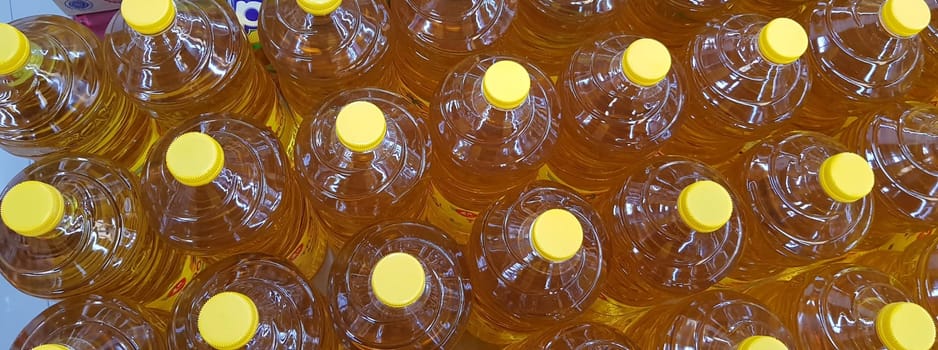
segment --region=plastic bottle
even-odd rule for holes
[[[160,350],[169,349],[166,344],[166,323],[158,313],[132,301],[113,296],[81,295],[62,300],[43,311],[29,322],[14,340],[11,349],[16,350],[83,350],[106,349],[142,350]]]
[[[631,340],[609,326],[597,323],[576,323],[576,324],[554,327],[531,336],[521,343],[510,345],[504,349],[507,350],[541,349],[548,350],[631,350],[638,349]]]
[[[524,57],[553,77],[559,76],[565,68],[564,64],[575,50],[592,37],[605,31],[617,13],[619,3],[614,1],[579,1],[571,0],[557,1],[535,0],[519,0],[518,11],[499,47],[515,56]]]
[[[453,349],[466,327],[470,313],[471,290],[466,259],[456,242],[440,229],[420,223],[403,221],[387,221],[361,230],[338,254],[330,274],[329,285],[330,310],[334,316],[335,332],[339,333],[344,347],[353,349]]]
[[[297,172],[311,202],[318,210],[336,251],[347,239],[369,225],[388,219],[419,219],[424,212],[429,185],[426,173],[430,164],[430,142],[424,109],[400,95],[380,89],[354,89],[344,91],[326,101],[314,117],[306,120],[300,126],[295,156]]]
[[[582,314],[600,294],[606,276],[607,238],[601,217],[585,200],[564,186],[545,181],[536,181],[499,199],[480,215],[468,244],[468,260],[475,264],[470,271],[474,298],[474,310],[469,322],[469,331],[478,338],[490,343],[500,345],[518,342],[536,331],[570,320]]]
[[[748,208],[745,247],[737,269],[729,274],[732,278],[746,281],[771,276],[789,267],[799,267],[823,260],[840,257],[857,247],[859,241],[867,235],[873,214],[873,196],[868,195],[874,186],[874,174],[868,163],[859,155],[847,152],[847,148],[829,137],[817,133],[796,131],[769,137],[730,163],[722,173],[728,174],[731,186],[745,195],[743,208]]]
[[[807,36],[803,28],[793,20],[785,18],[773,19],[756,15],[733,15],[704,30],[690,45],[684,63],[689,76],[688,94],[684,117],[671,142],[665,145],[663,153],[684,155],[713,164],[722,162],[739,153],[745,143],[761,139],[778,128],[798,110],[811,84],[811,79],[807,64],[800,58],[807,48]]]
[[[141,181],[148,198],[149,209],[155,213],[159,233],[173,245],[195,255],[222,258],[229,255],[251,252],[264,253],[292,261],[307,278],[316,274],[326,254],[326,241],[317,216],[303,194],[283,149],[272,132],[256,125],[224,115],[206,115],[188,121],[164,135],[154,146],[146,163]]]
[[[893,278],[879,271],[864,267],[841,264],[832,264],[805,271],[788,280],[773,281],[755,286],[748,293],[760,300],[782,318],[787,327],[797,333],[800,349],[862,349],[923,350],[930,349],[935,341],[935,323],[928,311],[913,302],[910,294]]]
[[[441,83],[446,77],[451,68],[470,56],[487,52],[504,36],[514,17],[517,10],[517,0],[485,0],[463,1],[406,0],[390,7],[395,40],[394,63],[399,73],[403,89],[407,95],[424,104],[431,100],[438,91]]]
[[[609,260],[609,275],[600,299],[590,310],[605,316],[625,315],[637,308],[651,306],[697,293],[709,288],[734,270],[741,251],[743,239],[748,233],[740,209],[743,205],[722,175],[705,164],[684,157],[664,156],[637,164],[629,170],[627,179],[610,199],[597,205],[604,220],[616,257]]]
[[[741,14],[758,14],[771,17],[778,17],[799,18],[801,13],[805,10],[812,1],[810,0],[734,0],[732,7],[733,12]]]
[[[0,272],[18,290],[37,297],[56,299],[92,293],[122,296],[139,303],[145,303],[152,307],[166,309],[172,305],[172,300],[200,266],[198,262],[165,244],[152,224],[152,215],[134,175],[109,161],[89,157],[68,155],[48,157],[28,166],[15,176],[3,191],[0,207]]]
[[[623,169],[632,162],[656,151],[671,138],[684,105],[684,82],[679,75],[679,67],[671,65],[672,57],[666,48],[656,40],[626,35],[613,35],[592,42],[576,51],[558,83],[558,94],[562,108],[562,117],[558,141],[553,153],[539,173],[539,178],[566,184],[588,198],[597,197],[610,190],[621,180]]]
[[[897,237],[895,246],[869,252],[858,256],[853,262],[859,265],[871,267],[887,274],[899,281],[912,298],[914,302],[925,307],[932,316],[938,315],[938,262],[938,236],[933,232],[916,234],[908,234]]]
[[[171,349],[247,349],[338,349],[331,325],[330,316],[322,299],[312,288],[299,270],[288,262],[272,256],[260,254],[243,254],[230,257],[212,265],[199,274],[183,292],[174,306],[168,340]]]
[[[930,22],[927,28],[918,34],[923,44],[922,50],[924,55],[924,62],[919,79],[915,80],[912,88],[907,96],[906,100],[938,103],[938,91],[935,87],[936,82],[938,82],[938,1],[934,0],[926,0],[928,6],[932,12]]]
[[[105,64],[113,70],[117,82],[142,106],[151,111],[164,129],[169,129],[193,117],[209,113],[227,113],[271,128],[290,150],[297,123],[288,107],[282,103],[273,80],[256,59],[230,5],[220,0],[126,0],[121,3],[120,15],[114,17],[108,29],[104,50]]]
[[[684,48],[710,20],[728,12],[735,0],[662,0],[660,1],[627,1],[622,8],[622,13],[616,17],[617,25],[629,33],[640,36],[653,38],[661,41],[670,48]]]
[[[4,43],[0,48],[0,147],[14,155],[36,159],[60,152],[79,152],[98,155],[115,161],[121,166],[137,171],[145,159],[149,147],[158,137],[154,122],[129,99],[120,88],[112,84],[98,54],[101,42],[89,29],[65,17],[45,15],[18,19],[7,24],[0,24],[0,40]]]
[[[885,103],[899,99],[908,93],[923,67],[923,47],[917,34],[927,26],[930,20],[930,11],[924,0],[834,0],[819,2],[811,9],[806,12],[810,46],[806,59],[810,66],[814,79],[814,85],[806,98],[802,110],[791,122],[799,129],[834,133],[851,117],[862,115]]]
[[[282,93],[295,112],[304,119],[312,116],[326,97],[334,92],[357,87],[378,87],[396,90],[398,80],[391,70],[390,42],[388,38],[390,27],[386,4],[379,0],[352,1],[348,0],[267,0],[262,3],[262,14],[259,19],[259,36],[265,52],[276,71]]]
[[[646,349],[678,350],[683,349],[754,350],[780,350],[795,349],[796,339],[793,333],[802,336],[783,324],[780,315],[769,310],[766,306],[747,295],[731,291],[712,290],[653,308],[641,317],[628,324],[625,333],[638,344],[639,348]]]
[[[432,186],[427,215],[429,221],[450,234],[461,243],[465,242],[478,213],[504,193],[534,180],[556,142],[560,120],[560,108],[557,96],[549,79],[537,68],[503,56],[480,55],[464,60],[447,76],[430,110],[431,134],[435,156],[434,165],[431,169]]]

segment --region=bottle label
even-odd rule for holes
[[[550,169],[548,165],[543,165],[538,171],[537,180],[546,180],[561,184],[570,188],[577,192],[582,196],[588,201],[591,201],[607,191],[585,190],[572,186],[565,182],[561,179]]]
[[[887,242],[880,250],[900,251],[904,250],[909,246],[917,241],[926,239],[935,233],[935,230],[927,230],[927,231],[899,234],[896,235]]]
[[[480,213],[478,212],[459,207],[447,200],[435,187],[431,185],[431,199],[428,203],[427,220],[432,224],[451,234],[455,239],[461,243],[465,243],[465,238],[471,230],[474,222]]]
[[[140,174],[145,163],[148,157],[148,152],[156,142],[159,138],[159,128],[156,124],[154,119],[150,119],[150,135],[146,141],[147,145],[136,161],[131,167],[130,171],[136,174]]]
[[[467,326],[468,332],[477,338],[491,344],[502,345],[515,343],[524,339],[527,334],[517,334],[506,330],[496,325],[487,319],[478,312],[474,312],[470,314]]]
[[[208,263],[207,259],[192,256],[188,256],[185,260],[184,265],[178,279],[177,277],[171,288],[158,299],[147,304],[146,307],[166,311],[170,310],[179,294],[199,271],[203,270]]]
[[[304,273],[309,272],[309,277],[316,273],[322,263],[327,247],[327,243],[323,232],[320,227],[315,233],[309,233],[302,235],[302,240],[293,249],[286,259],[290,261]],[[317,225],[313,222],[310,222],[309,225]],[[311,221],[313,219],[306,219]]]

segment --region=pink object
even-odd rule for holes
[[[73,19],[77,22],[82,24],[91,29],[98,37],[103,39],[106,30],[112,18],[117,12],[115,9],[110,11],[84,14],[74,16]]]

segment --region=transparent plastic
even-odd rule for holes
[[[735,0],[660,0],[656,1],[627,1],[623,7],[623,12],[617,16],[618,25],[627,32],[639,36],[653,38],[674,49],[683,49],[692,38],[699,33],[711,19],[727,13]]]
[[[734,0],[732,10],[737,13],[744,14],[758,14],[775,18],[781,17],[794,18],[798,18],[801,13],[814,1],[810,0]]]
[[[397,94],[380,89],[354,89],[344,91],[328,100],[313,118],[304,121],[300,128],[295,156],[297,172],[312,204],[318,211],[335,247],[340,248],[345,241],[365,227],[386,219],[417,219],[423,214],[430,184],[426,175],[430,162],[431,145],[425,119],[425,111],[419,106]],[[376,149],[365,152],[356,152],[343,145],[337,137],[335,122],[339,111],[348,104],[357,101],[371,102],[384,112],[387,122],[387,131],[383,141]]]
[[[572,53],[581,45],[597,34],[612,31],[611,24],[620,3],[613,0],[590,1],[568,0],[559,1],[539,0],[519,0],[518,12],[499,47],[519,57],[524,57],[553,77],[560,75]]]
[[[640,37],[625,35],[615,35],[596,40],[576,51],[557,84],[562,113],[559,137],[553,153],[547,162],[548,172],[560,182],[567,184],[586,196],[599,196],[610,190],[621,181],[623,169],[633,162],[659,150],[666,141],[670,140],[684,106],[684,83],[679,73],[681,69],[676,63],[664,80],[651,87],[645,87],[632,83],[624,74],[621,62],[625,49]]]
[[[456,1],[416,0],[404,0],[390,7],[394,37],[397,41],[394,51],[395,57],[394,63],[398,71],[404,89],[410,97],[425,104],[433,98],[450,69],[469,56],[489,51],[504,36],[514,17],[517,10],[517,0],[478,0]]]
[[[892,249],[885,249],[873,251],[860,256],[854,261],[857,265],[868,266],[883,272],[898,280],[910,294],[916,303],[924,307],[934,316],[938,315],[938,234],[931,232],[926,234],[908,235],[905,239],[911,238],[908,245],[897,246]]]
[[[108,28],[103,49],[104,63],[113,71],[116,82],[142,106],[152,112],[158,123],[165,131],[193,117],[209,113],[224,113],[270,127],[288,148],[295,134],[296,120],[289,108],[282,104],[273,79],[256,59],[233,9],[227,2],[219,0],[174,0],[177,13],[171,26],[156,35],[144,35],[130,28],[119,13],[114,16]]]
[[[195,277],[189,287],[184,290],[174,307],[171,318],[168,341],[171,349],[214,349],[203,340],[198,331],[198,314],[208,299],[221,292],[237,292],[249,297],[257,308],[259,319],[257,330],[252,339],[241,349],[338,349],[336,339],[331,327],[330,315],[323,300],[313,289],[302,274],[291,263],[272,256],[260,254],[242,254],[227,258],[210,266]]]
[[[556,142],[560,123],[560,105],[555,91],[549,78],[534,66],[522,63],[532,79],[530,94],[523,104],[512,110],[503,110],[488,103],[482,92],[482,78],[487,68],[497,61],[511,59],[503,56],[480,55],[464,60],[447,77],[430,109],[431,135],[435,157],[431,173],[433,187],[427,215],[430,222],[454,236],[457,241],[464,243],[477,214],[507,191],[517,188],[535,179],[539,168],[544,164]]]
[[[72,350],[120,349],[125,350],[159,350],[168,349],[166,342],[166,322],[161,315],[134,302],[113,296],[83,295],[63,300],[40,313],[27,325],[13,341],[12,350],[30,350],[40,345],[53,344],[66,346]]]
[[[263,50],[276,70],[281,91],[293,110],[304,119],[312,117],[325,98],[334,92],[357,87],[377,87],[396,90],[397,78],[390,70],[392,57],[389,51],[389,34],[390,27],[387,6],[383,1],[371,0],[356,1],[346,0],[330,14],[323,16],[313,16],[302,9],[295,0],[271,0],[263,2],[258,32]]]
[[[875,202],[875,213],[869,235],[863,244],[877,247],[896,234],[926,231],[938,226],[938,190],[934,185],[938,179],[938,114],[938,108],[929,105],[897,103],[884,106],[878,111],[862,117],[849,126],[840,137],[850,150],[864,156],[871,165],[876,177],[874,190]]]
[[[149,146],[158,138],[156,126],[148,115],[141,110],[123,93],[121,88],[112,84],[99,53],[101,43],[92,31],[72,20],[61,16],[42,15],[18,19],[9,23],[25,34],[31,45],[31,57],[23,69],[9,75],[0,75],[0,147],[16,156],[38,158],[61,152],[78,152],[97,155],[114,161],[119,165],[136,171],[144,162]]]
[[[912,88],[907,96],[906,100],[929,102],[934,102],[938,97],[938,89],[935,88],[938,83],[938,0],[925,0],[931,10],[931,21],[928,27],[919,34],[920,39],[922,42],[922,47],[924,58],[924,62],[919,79],[915,80]]]
[[[632,341],[611,327],[596,323],[578,323],[578,324],[558,326],[538,333],[527,338],[524,342],[510,345],[504,349],[508,350],[542,349],[557,350],[633,350],[638,349]]]
[[[843,125],[849,116],[860,116],[885,103],[900,99],[909,92],[923,68],[923,48],[919,35],[908,38],[898,37],[888,32],[880,21],[880,9],[886,0],[834,0],[817,2],[813,8],[806,11],[804,21],[811,42],[804,59],[811,65],[814,86],[806,98],[802,109],[792,121],[798,129],[833,133]]]
[[[158,232],[152,225],[150,209],[134,175],[106,160],[81,156],[67,155],[60,157],[49,157],[28,166],[13,178],[3,191],[3,196],[15,185],[28,180],[40,181],[55,187],[64,197],[65,208],[63,219],[53,231],[35,238],[26,237],[14,232],[6,225],[0,225],[0,272],[18,290],[37,297],[56,299],[91,293],[118,295],[140,303],[148,303],[176,296],[178,280],[184,283],[191,263],[185,255],[161,241]]]
[[[346,347],[356,349],[453,349],[466,327],[470,312],[471,290],[466,259],[456,242],[438,228],[414,222],[390,221],[369,227],[353,238],[337,256],[330,275],[330,307],[335,319],[335,331],[344,338],[343,342]],[[419,260],[426,274],[425,288],[421,297],[411,305],[400,308],[389,307],[376,299],[370,284],[370,278],[376,263],[384,256],[397,252],[408,253]]]
[[[779,314],[772,312],[764,305],[747,295],[731,291],[712,290],[650,309],[641,317],[628,324],[625,333],[643,349],[679,350],[692,349],[735,350],[742,341],[753,336],[772,336],[787,345],[788,349],[795,349],[796,339],[793,334],[794,329],[785,326]]]
[[[752,208],[745,213],[752,216],[747,221],[745,244],[746,248],[741,256],[737,269],[729,274],[733,279],[752,280],[773,275],[788,267],[805,266],[818,261],[840,257],[854,249],[867,234],[873,214],[873,196],[868,195],[852,203],[841,203],[828,196],[821,187],[818,172],[822,163],[830,156],[847,151],[846,147],[827,136],[811,132],[790,132],[767,138],[730,163],[724,171],[736,191],[746,196],[745,201]]]
[[[812,82],[807,64],[801,59],[789,64],[782,65],[773,63],[765,59],[759,49],[759,32],[772,18],[756,15],[735,15],[721,19],[720,24],[708,27],[690,45],[683,63],[688,76],[687,101],[684,108],[686,115],[671,142],[666,145],[663,153],[684,155],[713,164],[722,162],[737,154],[746,142],[759,140],[778,128],[798,110]]]
[[[870,268],[845,264],[832,264],[805,271],[788,280],[774,281],[757,285],[748,290],[748,294],[763,302],[773,311],[780,316],[787,327],[798,334],[799,349],[887,349],[880,340],[875,329],[874,322],[879,311],[885,305],[895,302],[913,302],[912,298],[895,278]]]
[[[279,142],[271,131],[238,119],[216,114],[189,120],[166,134],[158,141],[152,150],[141,179],[143,189],[149,197],[149,209],[155,212],[159,233],[173,245],[193,254],[218,258],[240,253],[253,252],[264,253],[286,259],[296,264],[306,277],[312,277],[319,268],[326,254],[326,240],[317,216],[301,190],[296,177]],[[195,187],[186,186],[176,180],[166,167],[166,151],[176,136],[195,131],[209,135],[219,143],[224,151],[225,163],[220,175],[207,185]]]
[[[627,179],[609,201],[597,205],[604,219],[616,257],[609,260],[609,277],[603,290],[603,300],[635,307],[650,306],[700,292],[710,287],[734,270],[741,251],[745,228],[741,208],[745,208],[741,200],[731,191],[733,213],[728,222],[717,231],[706,233],[697,231],[688,226],[678,213],[677,204],[680,193],[688,186],[699,181],[713,181],[728,189],[732,188],[720,173],[706,165],[686,157],[659,157],[637,164],[629,170]]]
[[[470,270],[473,285],[474,307],[468,330],[478,338],[493,344],[508,344],[517,342],[537,331],[572,319],[582,314],[599,295],[607,274],[608,239],[599,214],[582,198],[564,186],[545,181],[536,181],[499,199],[482,213],[475,225],[468,246],[468,258],[476,265]],[[577,218],[583,229],[582,245],[573,257],[563,262],[553,262],[542,256],[533,248],[531,230],[534,219],[550,209],[564,209]]]

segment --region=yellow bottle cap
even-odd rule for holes
[[[874,184],[874,174],[871,167],[864,158],[854,153],[844,152],[830,157],[823,162],[818,172],[818,177],[822,188],[833,200],[844,203],[851,203],[863,198],[871,192]]]
[[[24,68],[30,56],[30,43],[26,36],[18,29],[6,23],[0,23],[0,42],[4,43],[0,48],[0,75],[10,74]]]
[[[176,8],[173,0],[123,0],[121,4],[121,15],[129,27],[139,33],[146,35],[151,35],[159,33],[166,29],[172,24],[175,19],[176,13]]]
[[[317,16],[324,16],[330,14],[340,6],[342,0],[297,0],[298,5],[306,12],[312,15]]]
[[[336,133],[341,143],[350,150],[357,152],[367,152],[377,147],[384,140],[387,130],[387,122],[384,114],[382,110],[371,102],[363,101],[357,101],[348,104],[342,108],[337,117],[335,127]]]
[[[666,46],[657,40],[646,38],[635,40],[623,53],[621,65],[624,73],[627,78],[636,85],[648,87],[656,85],[664,79],[670,71],[672,63],[671,56]]]
[[[705,180],[696,182],[684,188],[679,195],[677,205],[678,213],[685,224],[694,230],[705,233],[713,232],[724,226],[730,220],[733,210],[733,203],[729,192],[721,185],[712,181]]]
[[[375,296],[380,302],[389,307],[400,308],[409,306],[416,302],[424,294],[427,277],[423,265],[413,256],[407,253],[395,252],[382,257],[376,264],[371,274],[371,287]]]
[[[874,322],[876,331],[879,338],[886,347],[891,350],[930,350],[935,342],[936,333],[935,324],[929,312],[918,304],[907,302],[896,302],[888,304],[879,311]]]
[[[780,340],[774,337],[768,336],[750,336],[742,341],[738,346],[736,350],[788,350],[788,347]]]
[[[189,132],[175,138],[167,149],[166,158],[166,166],[174,178],[182,184],[193,187],[205,185],[211,182],[219,176],[224,166],[224,153],[220,144],[209,135],[197,132]]]
[[[807,34],[804,28],[794,20],[787,18],[776,18],[764,26],[760,31],[758,44],[760,52],[765,59],[776,64],[789,64],[796,61],[806,52],[809,43]]]
[[[12,230],[23,236],[30,237],[38,237],[55,229],[64,218],[64,197],[58,189],[48,184],[37,181],[24,181],[12,187],[6,194],[0,204],[0,216],[5,224]]]
[[[881,9],[880,14],[880,19],[883,26],[891,33],[900,37],[910,37],[916,35],[929,25],[931,18],[931,11],[925,0],[886,0]]]
[[[526,100],[530,92],[531,86],[531,79],[526,69],[520,64],[516,62],[508,60],[502,60],[491,65],[484,74],[482,83],[483,93],[486,99],[491,105],[501,109],[510,110],[518,107]]]
[[[578,218],[568,211],[563,209],[550,209],[540,214],[534,221],[531,228],[530,237],[534,250],[541,256],[553,262],[563,262],[573,257],[581,249],[584,236],[584,229]]]
[[[67,346],[63,345],[55,344],[44,344],[32,348],[31,350],[71,350],[71,348]]]
[[[211,297],[202,307],[198,314],[197,325],[201,337],[213,348],[221,350],[232,350],[241,348],[253,339],[259,324],[259,315],[256,305],[248,296],[235,292],[222,292]]]

